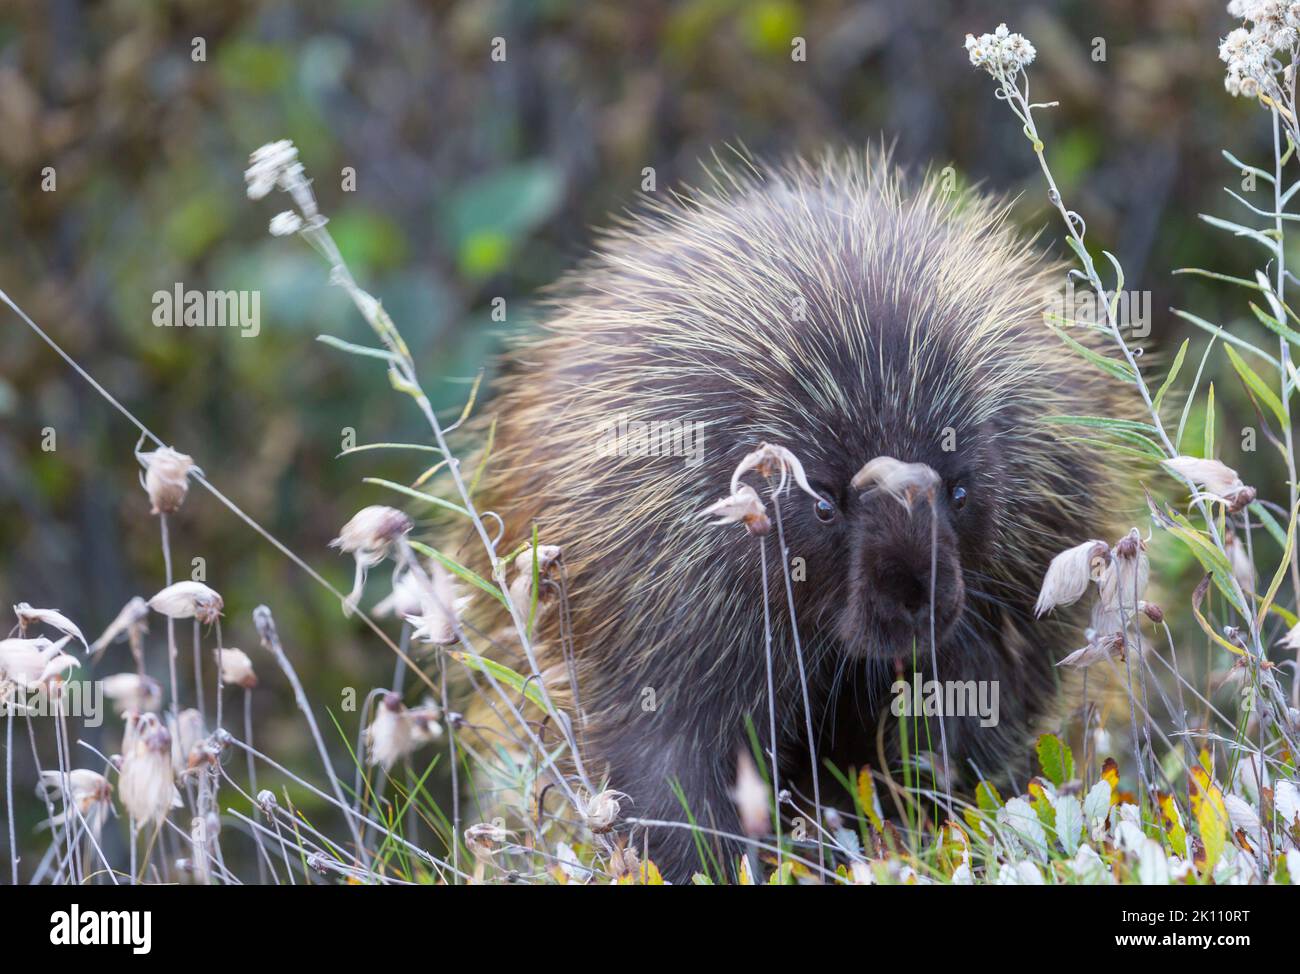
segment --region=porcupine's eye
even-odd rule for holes
[[[967,499],[967,492],[964,486],[959,484],[953,486],[950,493],[952,507],[956,510],[960,510],[965,506]]]
[[[813,510],[816,517],[821,523],[831,523],[835,518],[837,513],[837,509],[835,504],[825,496],[821,496],[813,505]]]

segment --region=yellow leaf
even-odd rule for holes
[[[862,769],[858,775],[857,782],[858,798],[863,812],[867,817],[873,829],[878,833],[883,830],[883,820],[879,800],[874,781],[871,775],[870,766]]]
[[[1192,811],[1198,825],[1201,839],[1205,849],[1205,857],[1202,871],[1207,875],[1211,874],[1226,844],[1229,818],[1221,792],[1203,768],[1192,768],[1189,778],[1189,787]]]

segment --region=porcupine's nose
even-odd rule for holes
[[[911,559],[889,557],[877,562],[875,573],[875,588],[880,607],[884,614],[902,618],[909,622],[919,623],[925,619],[930,603],[930,567],[927,559],[924,565],[913,563]]]

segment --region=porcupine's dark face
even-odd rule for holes
[[[821,630],[832,634],[844,653],[856,658],[910,659],[915,649],[929,645],[932,605],[935,633],[940,644],[953,635],[967,607],[969,577],[975,594],[994,554],[993,535],[998,503],[992,477],[1000,462],[991,430],[946,431],[935,423],[904,422],[900,417],[877,414],[879,423],[845,442],[843,455],[828,455],[809,464],[808,477],[823,500],[801,499],[799,539],[818,570]],[[855,491],[850,482],[862,465],[880,454],[930,466],[943,478],[932,503],[919,495],[909,507],[881,489]]]

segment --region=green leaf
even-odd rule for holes
[[[1300,334],[1260,308],[1254,302],[1249,302],[1250,308],[1263,325],[1292,344],[1300,345]]]
[[[1170,272],[1175,275],[1187,274],[1201,276],[1257,290],[1263,290],[1257,283],[1248,279],[1233,276],[1214,272],[1198,268],[1179,268]]]
[[[391,362],[395,360],[396,356],[388,350],[359,345],[328,335],[319,335],[316,340],[339,350],[360,356],[376,358]]]
[[[1204,430],[1203,452],[1202,456],[1207,459],[1213,459],[1215,442],[1215,398],[1213,381],[1207,387],[1207,395]]]
[[[1117,362],[1080,343],[1066,334],[1061,328],[1050,325],[1048,326],[1071,348],[1092,364],[1113,377],[1130,384],[1136,382],[1136,376],[1126,363]]]
[[[1295,543],[1297,516],[1300,512],[1300,502],[1291,513],[1282,557],[1274,576],[1261,602],[1257,616],[1257,628],[1262,626],[1289,567]]]
[[[386,487],[404,495],[454,512],[466,517],[470,514],[466,509],[442,498],[390,481],[380,478],[363,478],[363,482]]]
[[[982,810],[989,812],[995,811],[1002,807],[1004,803],[995,786],[986,780],[980,780],[977,786],[976,792],[977,806]]]
[[[1164,397],[1176,379],[1181,369],[1191,339],[1185,339],[1176,355],[1169,372],[1153,400],[1153,411],[1158,414]]]
[[[548,710],[545,701],[535,680],[528,679],[505,665],[480,655],[462,651],[449,651],[447,656],[477,671],[490,675],[497,681],[520,693],[542,710]]]
[[[1274,414],[1285,429],[1290,427],[1289,418],[1276,394],[1268,386],[1231,347],[1225,346],[1225,350],[1234,368],[1245,384]]]
[[[484,579],[474,571],[458,563],[430,546],[418,541],[412,540],[408,542],[413,549],[437,561],[454,574],[463,580],[485,592],[503,604],[507,604],[505,596],[496,585]]]
[[[1074,774],[1074,766],[1072,752],[1055,734],[1047,733],[1040,736],[1037,741],[1036,750],[1040,764],[1045,775],[1058,788],[1072,779]]]
[[[1239,347],[1263,359],[1276,369],[1280,367],[1278,360],[1273,356],[1237,336],[1224,331],[1222,327],[1184,310],[1173,308],[1172,313],[1186,321],[1214,336],[1220,338],[1226,343]]]

